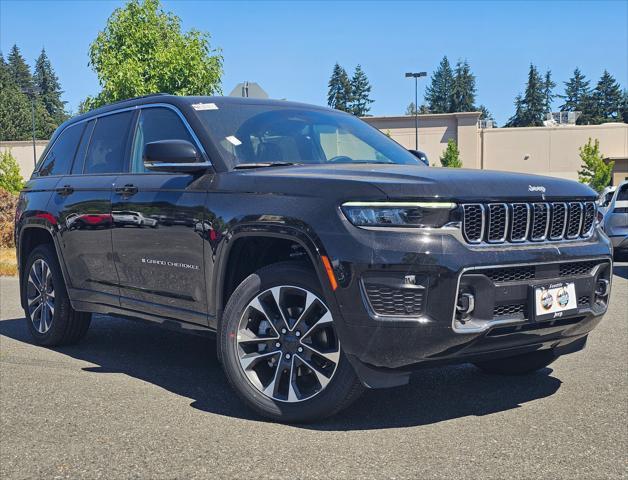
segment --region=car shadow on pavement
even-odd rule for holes
[[[615,264],[613,268],[613,274],[628,280],[628,265],[619,265]]]
[[[222,371],[215,353],[215,342],[211,338],[169,331],[153,325],[105,316],[96,316],[86,338],[78,345],[54,348],[56,352],[93,364],[82,369],[87,373],[121,373],[155,385],[178,395],[192,399],[191,407],[220,415],[258,421],[263,420],[244,405],[230,388]],[[548,368],[529,376],[511,377],[486,375],[470,365],[463,365],[422,370],[415,374],[409,385],[392,389],[367,391],[352,407],[327,420],[315,424],[299,425],[300,428],[331,431],[366,430],[425,425],[468,416],[482,416],[519,407],[524,403],[552,395],[560,388],[561,381],[551,376],[552,369]],[[0,334],[21,342],[32,343],[26,328],[25,321],[21,318],[0,321]]]

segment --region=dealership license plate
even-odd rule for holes
[[[534,291],[535,317],[536,321],[563,317],[564,316],[577,311],[577,302],[574,283],[559,283],[543,286],[537,286]]]

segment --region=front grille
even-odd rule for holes
[[[495,317],[521,318],[526,318],[525,305],[521,303],[517,304],[499,305],[494,306],[493,315]]]
[[[590,297],[588,296],[580,296],[579,298],[578,296],[577,302],[578,306],[588,306],[590,302]]]
[[[586,262],[582,262],[560,263],[560,277],[571,276],[577,276],[588,275],[595,266],[599,264],[599,262],[591,261]]]
[[[424,290],[415,288],[399,289],[372,283],[374,284],[365,284],[365,289],[368,296],[369,303],[376,314],[401,316],[410,315],[419,315],[423,312]]]
[[[466,241],[473,244],[486,243],[558,241],[585,238],[591,235],[595,221],[596,213],[596,206],[594,202],[537,202],[533,203],[511,203],[463,204],[463,235]]]
[[[488,277],[494,282],[508,282],[535,279],[535,268],[532,266],[523,266],[519,267],[510,267],[490,269],[481,272]]]

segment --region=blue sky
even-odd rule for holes
[[[372,115],[402,114],[413,97],[413,82],[403,77],[404,71],[417,70],[433,71],[444,54],[453,61],[467,58],[477,79],[477,104],[484,103],[502,125],[512,113],[514,96],[523,90],[530,61],[544,71],[550,67],[561,94],[563,85],[577,65],[594,84],[606,67],[624,87],[628,87],[628,1],[458,2],[262,2],[163,1],[165,7],[181,17],[185,29],[195,28],[211,32],[213,45],[221,48],[225,58],[222,90],[227,94],[240,80],[258,81],[272,97],[322,104],[326,102],[327,82],[336,60],[350,72],[360,62],[372,84]],[[17,43],[31,66],[42,47],[46,48],[64,88],[69,108],[75,110],[83,98],[99,91],[97,79],[88,66],[87,48],[113,10],[124,3],[119,1],[34,1],[0,0],[0,49],[6,57],[12,45]],[[422,80],[420,96],[426,83]]]

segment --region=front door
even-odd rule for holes
[[[143,167],[143,152],[146,144],[157,140],[178,139],[195,142],[177,112],[165,107],[145,107],[140,110],[134,137],[129,173],[118,177],[115,184],[112,202],[112,213],[113,225],[112,240],[116,268],[118,273],[122,307],[195,323],[207,325],[207,306],[205,290],[203,242],[203,214],[207,193],[208,175],[176,174],[149,172]]]

